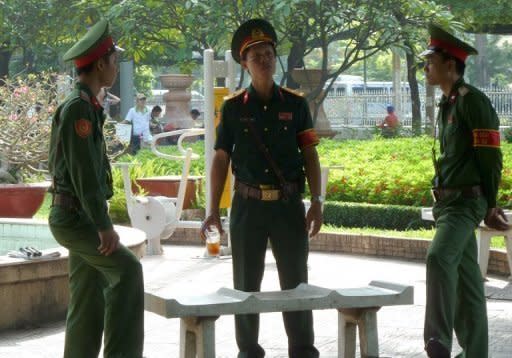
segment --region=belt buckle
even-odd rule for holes
[[[279,199],[280,190],[261,190],[261,200],[264,201],[274,201]]]

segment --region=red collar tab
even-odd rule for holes
[[[91,102],[95,108],[95,109],[99,109],[103,107],[101,105],[95,96],[92,96],[91,98],[90,96]]]
[[[97,45],[95,49],[85,55],[74,60],[76,68],[80,68],[86,66],[105,55],[114,45],[113,40],[111,36],[107,36],[106,38]]]
[[[243,99],[243,104],[247,104],[249,99],[249,95],[248,91],[245,91]]]
[[[452,43],[448,42],[438,39],[431,39],[429,47],[433,47],[442,49],[452,56],[462,61],[464,63],[469,54],[465,51],[462,49],[453,45]]]
[[[455,103],[458,96],[458,91],[452,91],[450,94],[449,98],[448,99],[449,104],[452,105]]]

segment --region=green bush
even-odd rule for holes
[[[509,127],[504,130],[504,136],[506,140],[507,143],[512,143],[512,127]]]
[[[421,208],[409,206],[372,204],[360,203],[334,202],[326,202],[324,208],[324,223],[330,225],[348,227],[369,227],[383,229],[408,230],[415,230],[423,228],[432,228],[433,222],[425,221],[421,219]]]
[[[387,139],[339,141],[323,139],[317,148],[322,166],[343,166],[343,170],[332,170],[329,175],[326,197],[328,201],[369,203],[390,205],[431,206],[432,200],[429,192],[433,175],[433,168],[431,157],[432,137],[425,137]],[[120,162],[130,162],[138,164],[130,169],[132,178],[166,175],[181,175],[182,162],[158,158],[148,150],[142,150],[135,156],[126,155],[116,160]],[[512,144],[502,143],[504,168],[498,196],[498,204],[504,207],[512,207]],[[126,220],[124,196],[120,171],[115,168],[114,173],[115,195],[110,207],[120,219]],[[200,154],[201,158],[192,162],[190,175],[205,176],[204,161],[204,141],[198,141],[189,145],[194,152]],[[161,147],[161,150],[171,153],[176,153],[176,146]],[[199,206],[204,200],[204,192],[199,198]]]
[[[378,139],[365,141],[349,140],[344,142],[323,139],[318,147],[321,164],[325,166],[343,165],[344,169],[330,172],[326,198],[332,201],[421,206],[432,206],[432,201],[430,193],[431,181],[434,174],[431,153],[433,138],[424,136],[411,138]],[[502,147],[504,161],[502,179],[498,196],[498,204],[505,207],[512,207],[512,145],[503,142]]]

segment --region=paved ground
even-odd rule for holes
[[[310,283],[330,288],[362,286],[373,280],[387,280],[415,286],[415,304],[411,306],[385,307],[378,314],[380,348],[382,357],[427,357],[423,352],[422,331],[425,298],[425,269],[424,264],[337,254],[312,253],[310,257]],[[222,286],[231,287],[231,259],[200,259],[203,250],[198,247],[165,246],[165,256],[143,258],[146,286],[159,286],[164,282],[181,293],[209,293]],[[50,358],[61,357],[64,337],[64,322],[56,322],[35,329],[6,332],[0,335],[0,357],[31,358]],[[178,358],[179,319],[167,320],[151,313],[145,313],[146,324],[145,356],[149,358]],[[512,299],[509,294],[504,294],[504,300],[488,300],[490,331],[490,358],[512,358]],[[262,314],[260,340],[269,358],[286,357],[286,338],[280,313]],[[316,340],[317,346],[324,358],[336,357],[337,316],[333,310],[314,312]],[[217,322],[217,357],[234,358],[237,352],[234,337],[233,316],[223,316]],[[264,291],[278,289],[276,265],[269,251],[263,286]],[[489,293],[510,292],[512,284],[503,279],[491,278],[488,283]]]

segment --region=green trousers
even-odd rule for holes
[[[464,349],[461,357],[488,358],[488,326],[483,281],[477,260],[477,245],[475,235],[475,230],[487,212],[487,202],[483,197],[475,198],[463,198],[458,193],[454,195],[438,202],[434,206],[433,213],[436,220],[436,233],[427,254],[427,296],[424,335],[425,343],[432,338],[437,340],[450,351],[452,346],[452,334],[454,329],[460,346]]]
[[[234,287],[239,290],[250,292],[260,291],[264,270],[266,249],[268,240],[270,240],[272,251],[276,261],[281,289],[291,289],[302,283],[308,283],[307,263],[309,248],[306,229],[304,208],[299,194],[287,202],[281,201],[263,201],[250,198],[242,198],[239,194],[235,194],[233,202],[230,220]],[[307,358],[318,357],[318,352],[314,346],[313,320],[311,311],[283,313],[285,329],[288,336],[289,356],[296,358]],[[235,315],[236,340],[240,351],[238,358],[264,357],[265,352],[258,343],[259,323],[259,315]]]
[[[83,211],[70,210],[55,206],[51,210],[49,220],[50,228],[56,240],[69,250],[69,284],[70,296],[67,315],[64,358],[87,358],[98,357],[101,345],[102,335],[104,335],[104,358],[142,358],[143,342],[144,293],[142,267],[135,255],[127,248],[121,247],[110,256],[102,256],[97,249],[100,244],[98,232],[93,224]]]

